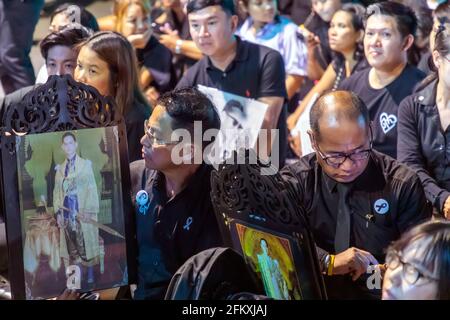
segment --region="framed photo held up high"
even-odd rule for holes
[[[6,112],[1,140],[2,150],[2,175],[4,208],[9,256],[9,274],[13,299],[44,299],[57,296],[66,288],[78,290],[82,292],[124,286],[135,282],[135,267],[134,224],[130,198],[128,193],[130,182],[125,128],[122,119],[115,114],[115,104],[111,99],[102,97],[94,88],[76,82],[69,76],[52,76],[48,82],[26,95],[21,103]]]

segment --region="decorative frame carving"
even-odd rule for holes
[[[109,97],[104,97],[93,87],[77,82],[70,75],[50,77],[47,83],[39,86],[24,96],[21,102],[11,106],[4,114],[0,133],[1,157],[1,175],[3,208],[6,225],[9,261],[9,272],[13,299],[27,299],[25,282],[24,259],[24,243],[22,228],[19,187],[18,148],[18,142],[27,135],[57,132],[74,131],[81,132],[85,129],[104,128],[113,130],[117,135],[118,153],[115,157],[119,167],[122,193],[120,201],[123,205],[123,224],[126,250],[126,271],[128,280],[126,284],[136,282],[136,249],[134,237],[134,215],[132,209],[131,199],[127,191],[130,187],[130,178],[125,125],[122,116],[118,114],[114,100]]]
[[[244,252],[242,232],[247,229],[255,233],[275,238],[286,247],[290,247],[291,255],[302,292],[301,299],[326,299],[326,294],[315,247],[312,235],[308,229],[303,210],[299,203],[291,186],[284,181],[278,172],[271,175],[262,175],[261,172],[270,170],[269,166],[259,161],[253,150],[241,150],[233,154],[234,164],[220,164],[218,171],[213,171],[211,179],[212,186],[211,197],[225,243],[237,250],[243,255],[256,278],[255,269],[251,265],[248,254]],[[256,159],[256,163],[250,161]]]

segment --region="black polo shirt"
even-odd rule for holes
[[[415,87],[426,75],[414,66],[408,64],[394,81],[385,87],[380,89],[375,89],[370,86],[369,77],[370,68],[354,74],[350,77],[346,79],[340,84],[339,89],[352,91],[358,95],[365,103],[369,110],[370,118],[373,122],[373,128],[374,140],[373,145],[375,149],[394,158],[397,157],[397,120],[398,107],[401,101],[406,97],[412,93]]]
[[[366,169],[351,185],[351,190],[348,203],[352,212],[351,220],[350,247],[355,247],[370,252],[380,263],[384,262],[385,249],[394,240],[398,239],[403,232],[412,226],[417,224],[431,216],[431,211],[426,199],[420,180],[413,170],[389,157],[380,153],[373,151]],[[325,174],[317,162],[315,153],[302,157],[298,162],[284,168],[281,173],[284,179],[290,183],[298,197],[299,205],[303,207],[315,241],[319,249],[319,259],[325,254],[322,250],[335,254],[334,243],[336,232],[337,209],[339,204],[339,198],[337,188],[338,183]],[[330,297],[339,299],[368,297],[365,276],[355,283],[347,276],[325,277]],[[384,204],[382,209],[376,205]],[[345,290],[339,286],[345,285]]]
[[[139,49],[136,51],[139,64],[140,65],[146,68],[151,72],[153,80],[150,85],[156,88],[159,93],[164,93],[173,89],[176,84],[176,80],[175,71],[172,62],[172,52],[159,42],[156,37],[152,36],[144,49]]]
[[[164,176],[161,172],[145,169],[144,159],[130,163],[132,187],[132,196],[135,207],[138,251],[138,280],[135,299],[163,299],[168,285],[173,274],[188,258],[203,250],[222,245],[218,224],[214,213],[210,198],[210,177],[212,166],[202,165],[191,178],[186,188],[169,200],[166,193]],[[141,213],[135,199],[137,192],[145,189],[149,196],[148,208]]]
[[[441,213],[445,202],[450,195],[450,128],[442,129],[439,113],[436,103],[436,93],[437,79],[418,92],[404,99],[400,105],[399,109],[398,142],[398,159],[408,165],[416,171],[423,185],[427,198],[436,208]]]
[[[245,41],[236,36],[237,42],[236,55],[234,59],[228,66],[224,72],[214,66],[209,57],[204,57],[188,70],[185,75],[177,85],[177,88],[190,87],[198,85],[202,85],[215,88],[244,97],[256,99],[271,96],[287,98],[285,83],[285,74],[284,63],[281,55],[276,51],[267,47]],[[287,125],[286,123],[287,111],[286,105],[284,105],[279,117],[277,127],[280,131],[280,164],[284,163],[287,146]]]

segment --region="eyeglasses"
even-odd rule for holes
[[[148,120],[145,120],[144,123],[144,132],[147,137],[148,138],[151,145],[152,146],[165,146],[177,144],[180,142],[178,141],[173,141],[167,142],[154,136],[154,135],[151,130],[151,129],[148,125]]]
[[[332,155],[325,155],[320,149],[319,144],[315,143],[317,151],[324,162],[325,161],[329,165],[335,168],[339,168],[346,160],[348,158],[354,162],[365,160],[369,157],[372,150],[373,139],[373,135],[371,127],[369,127],[370,133],[370,141],[369,148],[362,150],[354,151],[350,153],[336,153]]]
[[[402,276],[408,283],[412,285],[417,282],[419,278],[423,277],[423,278],[435,281],[439,281],[439,279],[435,277],[430,273],[426,275],[425,272],[420,270],[415,266],[409,263],[403,261],[399,253],[395,251],[389,251],[386,257],[386,263],[388,268],[392,270],[398,268],[402,264]]]

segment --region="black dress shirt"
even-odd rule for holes
[[[351,189],[348,200],[351,211],[350,246],[370,252],[380,263],[384,262],[385,249],[393,241],[399,238],[402,233],[409,228],[431,217],[431,211],[426,199],[421,183],[415,172],[406,166],[383,154],[372,151],[367,167],[361,175],[351,183]],[[315,153],[302,158],[297,162],[284,168],[282,172],[284,179],[290,183],[298,197],[299,204],[303,207],[316,244],[319,248],[319,260],[327,253],[335,254],[334,244],[336,233],[337,208],[339,207],[337,186],[339,182],[332,179],[324,173],[321,167],[317,162]],[[331,298],[364,298],[368,290],[363,276],[358,283],[352,282],[348,276],[333,276],[326,280],[328,293]],[[343,293],[342,284],[348,289],[348,294]]]

